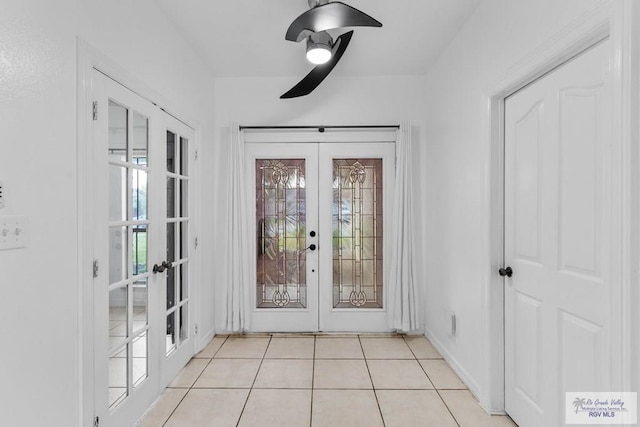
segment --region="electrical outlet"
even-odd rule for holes
[[[0,181],[0,208],[3,208],[5,205],[5,196],[4,185],[2,181]]]
[[[0,216],[0,250],[14,249],[26,247],[28,237],[26,216]]]
[[[456,322],[456,317],[455,313],[451,312],[450,315],[450,333],[455,336],[456,334],[457,327]]]

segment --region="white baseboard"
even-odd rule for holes
[[[479,401],[482,408],[490,415],[505,415],[505,411],[490,411],[482,405],[482,401],[479,397],[481,394],[480,388],[478,384],[475,380],[458,361],[435,336],[428,328],[425,328],[425,336],[442,356],[454,372],[459,376],[463,383],[467,386],[469,390]]]

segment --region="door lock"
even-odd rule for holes
[[[153,273],[161,273],[165,271],[167,269],[169,269],[173,267],[172,263],[170,262],[163,261],[161,265],[159,266],[156,264],[154,264],[153,269],[152,268]]]
[[[306,248],[312,251],[315,251],[317,247],[315,244],[310,244],[308,248]]]

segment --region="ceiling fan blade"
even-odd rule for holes
[[[285,40],[300,42],[313,33],[337,28],[348,27],[366,26],[373,27],[382,27],[381,23],[375,19],[361,11],[341,2],[331,2],[311,9],[301,15],[292,22],[286,33]]]
[[[333,53],[332,57],[327,63],[317,66],[294,87],[280,97],[282,99],[288,99],[307,95],[313,91],[329,74],[333,69],[341,58],[345,51],[353,35],[353,30],[339,36],[334,44]]]

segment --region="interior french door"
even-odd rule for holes
[[[389,291],[384,283],[385,264],[390,259],[385,238],[390,218],[384,214],[389,212],[395,173],[395,142],[359,143],[306,143],[246,143],[247,170],[251,171],[250,192],[255,202],[255,253],[256,283],[253,290],[254,300],[251,325],[254,331],[388,331],[385,295]]]
[[[189,329],[191,322],[189,236],[193,201],[190,196],[193,131],[155,106],[98,71],[93,72],[93,92],[97,113],[93,123],[94,183],[93,193],[94,253],[94,407],[101,426],[132,425],[166,385],[193,354],[194,346]]]

